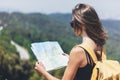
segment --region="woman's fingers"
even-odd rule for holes
[[[36,71],[38,69],[45,69],[45,67],[43,63],[41,62],[37,62],[35,63],[35,67]]]
[[[35,65],[35,70],[37,70],[37,67]]]

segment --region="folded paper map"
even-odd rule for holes
[[[38,61],[40,61],[44,64],[47,71],[49,71],[61,68],[66,66],[68,62],[68,57],[61,54],[63,54],[64,53],[59,44],[57,41],[48,41],[44,42],[39,42],[33,43],[31,44],[31,48],[36,57]]]

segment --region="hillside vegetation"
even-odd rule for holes
[[[0,80],[6,80],[4,79],[13,80],[45,80],[43,76],[38,75],[34,70],[34,66],[36,59],[30,48],[31,46],[30,44],[34,42],[51,41],[58,41],[64,51],[64,52],[69,53],[71,48],[75,45],[81,43],[81,38],[77,38],[74,33],[72,29],[69,24],[69,23],[71,20],[71,14],[49,14],[49,15],[38,13],[33,13],[27,14],[15,12],[13,13],[0,12],[0,27],[4,27],[2,28],[4,29],[0,30]],[[109,36],[106,46],[108,58],[111,59],[115,59],[120,61],[120,53],[119,55],[120,49],[120,43],[119,45],[120,39],[120,32],[119,34],[120,26],[120,21],[112,20],[102,20],[102,22],[105,28],[108,32],[108,36]],[[30,60],[21,60],[18,53],[13,45],[10,44],[11,40],[15,41],[15,42],[24,47],[28,49],[30,56]],[[59,78],[61,78],[63,74],[64,70],[64,68],[58,70],[52,71],[50,73]],[[22,79],[21,77],[22,75]]]

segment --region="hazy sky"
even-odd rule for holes
[[[0,0],[0,11],[9,11],[7,12],[17,11],[27,13],[31,12],[35,12],[46,13],[46,14],[59,12],[62,13],[71,13],[72,10],[77,3],[86,3],[91,5],[95,8],[98,13],[100,17],[100,18],[104,18],[107,19],[105,18],[109,19],[107,18],[116,19],[120,19],[120,0]]]

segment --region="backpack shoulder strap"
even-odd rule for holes
[[[103,48],[102,55],[102,60],[106,60],[106,50],[107,49]]]
[[[83,48],[89,53],[92,58],[94,62],[97,62],[98,60],[94,52],[89,46],[85,44],[80,44],[82,45],[77,45]],[[106,60],[106,52],[105,48],[103,48],[102,55],[102,60]]]
[[[92,58],[94,62],[98,61],[98,60],[94,52],[89,46],[85,44],[80,44],[82,45],[77,45],[83,48],[89,53]]]

